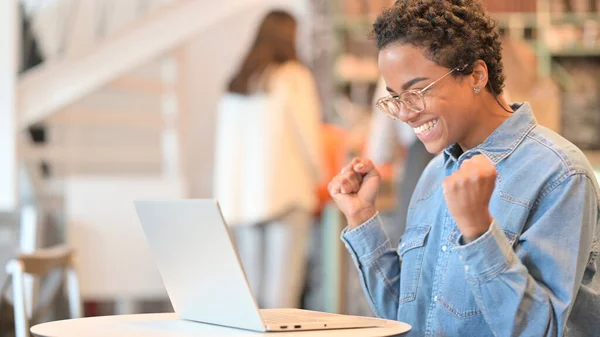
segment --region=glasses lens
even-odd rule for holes
[[[386,97],[381,99],[380,99],[378,103],[377,102],[377,107],[388,116],[394,119],[398,119],[400,115],[400,105],[398,101],[394,98],[392,97]]]
[[[400,97],[400,101],[404,104],[406,105],[406,107],[414,111],[415,112],[421,112],[425,110],[425,103],[423,97],[416,92],[410,91],[408,91],[403,93]]]

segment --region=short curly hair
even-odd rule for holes
[[[479,0],[398,0],[391,8],[384,10],[377,19],[373,26],[373,32],[380,50],[395,43],[406,43],[426,49],[426,57],[438,64],[450,68],[460,67],[468,64],[462,74],[468,74],[472,72],[475,61],[482,59],[488,67],[488,82],[489,90],[495,95],[503,94],[504,82],[503,67],[501,55],[502,50],[499,33],[495,21],[490,17]]]

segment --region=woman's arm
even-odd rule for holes
[[[400,259],[385,232],[383,224],[379,214],[375,216],[360,226],[352,230],[346,229],[342,234],[342,238],[348,250],[357,269],[363,290],[372,309],[378,317],[396,320],[399,306],[400,272]]]
[[[500,226],[494,222],[486,233],[471,243],[458,247],[456,251],[463,262],[468,281],[471,285],[475,299],[487,322],[497,336],[562,336],[571,310],[581,284],[586,267],[589,263],[595,229],[598,224],[598,202],[592,182],[583,174],[575,174],[562,180],[540,200],[532,211],[518,244],[514,250]],[[595,311],[599,308],[588,308]]]

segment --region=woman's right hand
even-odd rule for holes
[[[352,229],[356,228],[376,214],[375,203],[381,179],[380,175],[371,161],[365,158],[354,158],[351,163],[344,167],[340,173],[332,179],[328,186],[328,191],[339,208],[343,212],[347,219],[349,228]]]

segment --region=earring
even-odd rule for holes
[[[473,91],[475,94],[479,94],[480,93],[480,89],[479,87],[475,87],[474,86]]]

